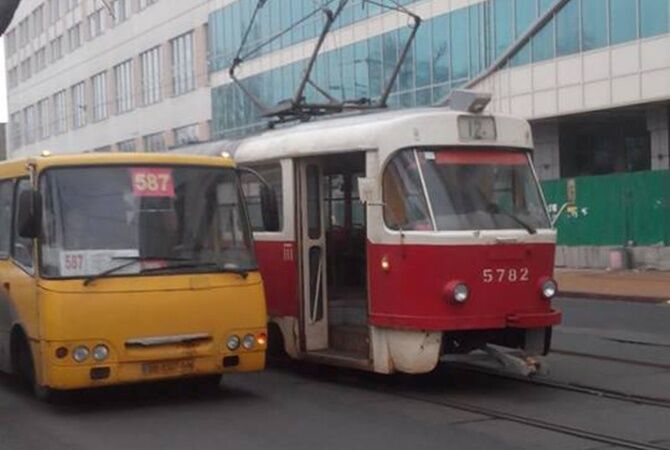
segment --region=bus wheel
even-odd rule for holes
[[[288,355],[285,350],[283,335],[279,326],[275,322],[270,322],[268,325],[268,344],[266,353],[268,361],[275,362],[288,359]]]
[[[54,400],[54,391],[48,387],[40,385],[37,381],[32,353],[26,337],[22,335],[18,340],[16,352],[16,361],[17,373],[26,386],[31,388],[36,398],[43,401],[49,402]]]

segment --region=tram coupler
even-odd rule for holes
[[[516,374],[528,377],[540,374],[545,374],[547,371],[547,367],[539,358],[526,355],[518,355],[502,351],[490,345],[484,345],[481,349],[491,357],[497,361],[506,369]]]

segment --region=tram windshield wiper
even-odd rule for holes
[[[536,234],[537,230],[525,221],[519,217],[515,214],[503,208],[498,204],[493,202],[489,202],[487,206],[487,211],[493,214],[502,214],[508,216],[528,231],[529,234]]]
[[[133,265],[139,262],[146,261],[154,261],[158,260],[171,261],[189,261],[185,258],[173,257],[160,257],[138,256],[117,256],[110,258],[113,260],[129,260],[125,262],[93,275],[86,277],[83,282],[83,285],[86,286],[98,279],[103,278]]]

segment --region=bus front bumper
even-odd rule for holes
[[[190,378],[234,372],[248,372],[264,370],[265,362],[265,350],[259,350],[227,355],[197,356],[199,357],[154,361],[112,362],[83,365],[62,365],[48,364],[42,375],[42,384],[50,388],[60,390],[66,390],[92,388],[102,386],[148,382],[160,380]]]

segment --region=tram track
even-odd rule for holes
[[[495,419],[508,421],[539,429],[551,431],[617,447],[639,450],[666,450],[670,448],[655,445],[651,443],[642,442],[596,432],[580,428],[555,423],[535,418],[520,415],[485,407],[452,400],[430,398],[419,395],[388,390],[380,390],[386,394],[409,400],[440,406],[481,415]]]
[[[646,361],[637,360],[622,358],[591,353],[574,351],[570,350],[552,349],[550,353],[582,358],[593,359],[601,361],[606,361],[638,366],[661,369],[670,371],[670,364],[657,363]]]
[[[566,382],[535,377],[526,377],[493,369],[459,365],[457,369],[477,373],[502,379],[528,384],[566,391],[580,393],[603,398],[637,404],[670,409],[670,398],[663,398],[644,396],[582,384],[578,383]]]

